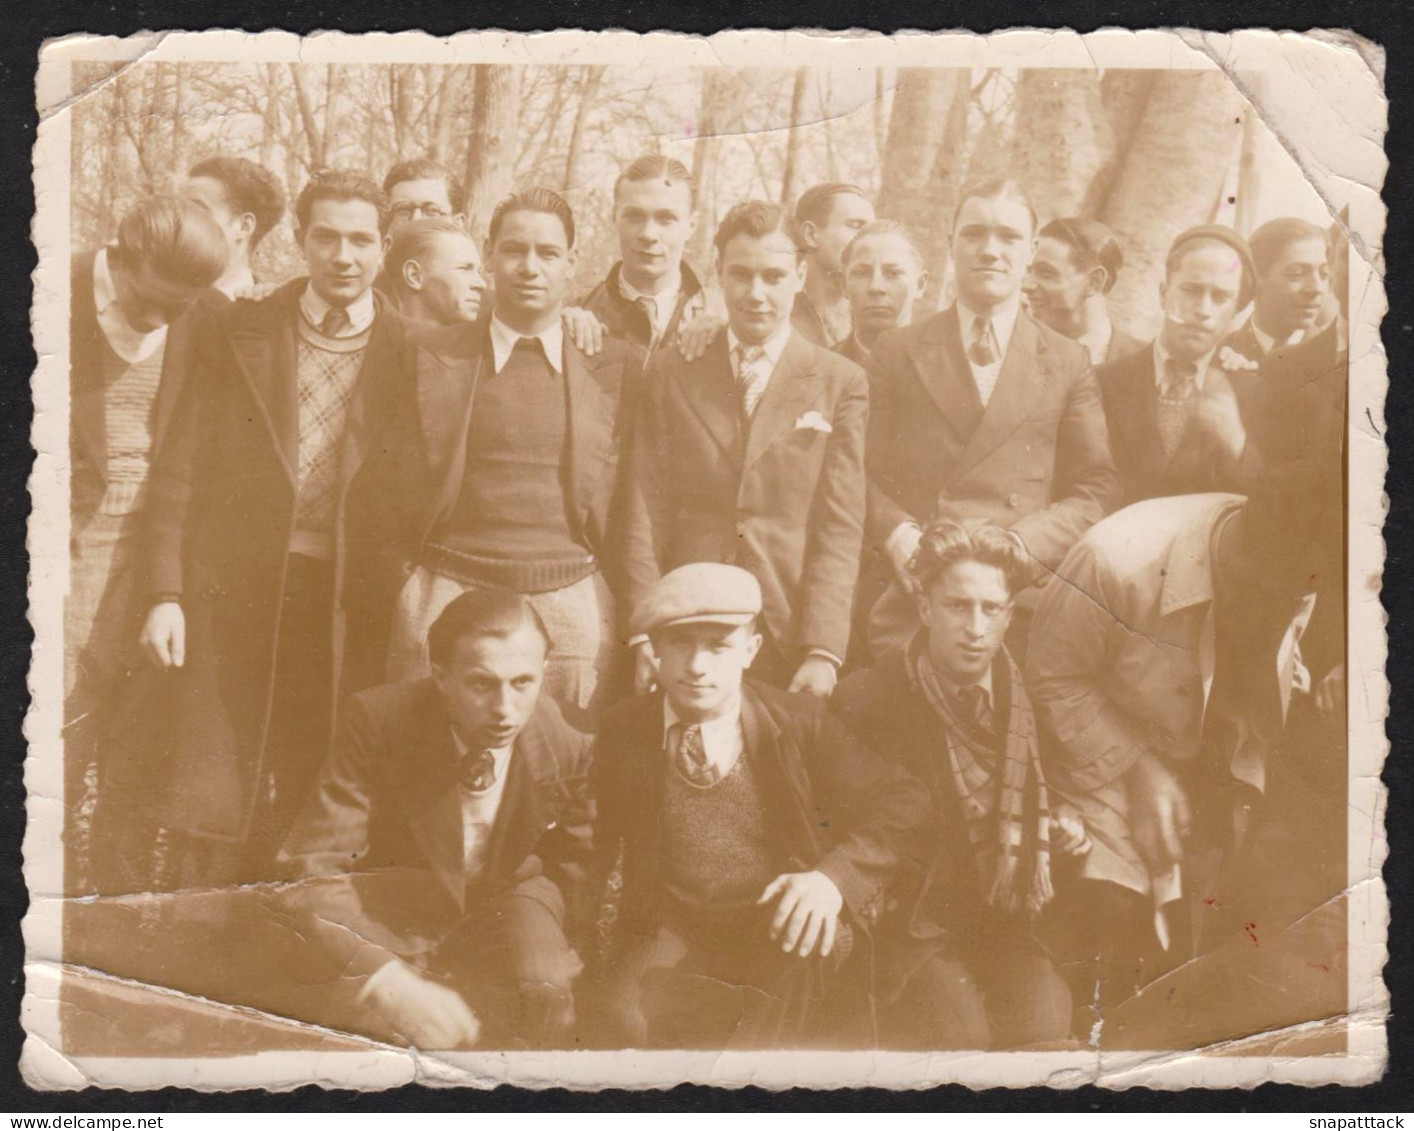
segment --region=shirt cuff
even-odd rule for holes
[[[843,664],[843,660],[830,650],[823,648],[812,648],[807,651],[806,656],[807,659],[817,657],[822,658],[834,665],[837,670],[841,668]]]
[[[629,637],[627,642],[630,647],[636,649],[639,645],[647,643],[651,640],[647,634],[639,633]]]
[[[921,538],[921,528],[917,523],[910,520],[898,524],[889,535],[885,541],[884,546],[885,551],[890,557],[894,556],[895,547],[906,537],[913,537],[916,541]]]
[[[367,977],[355,998],[354,1004],[361,1007],[365,1004],[376,987],[391,976],[391,972],[398,960],[392,959],[376,969],[372,974]]]

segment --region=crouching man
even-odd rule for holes
[[[720,563],[693,563],[666,573],[646,595],[632,627],[650,638],[659,661],[658,692],[627,701],[609,712],[596,739],[595,794],[600,813],[601,847],[608,856],[622,846],[622,890],[617,934],[606,980],[606,1010],[614,1043],[636,1047],[783,1048],[837,1039],[845,1019],[867,1022],[868,1008],[847,1011],[868,928],[882,909],[884,885],[929,816],[923,785],[854,744],[819,700],[743,679],[762,643],[757,624],[763,603],[760,586],[748,571]]]
[[[587,796],[588,741],[568,726],[550,697],[540,695],[550,641],[540,617],[522,595],[496,588],[478,588],[451,601],[429,630],[430,678],[371,689],[351,698],[336,749],[280,856],[306,929],[338,966],[325,1023],[423,1049],[563,1046],[574,1019],[572,987],[581,964],[567,937],[589,852],[592,805]]]
[[[1082,852],[1088,843],[1077,813],[1050,798],[1042,769],[1034,717],[1019,671],[1003,645],[1018,593],[1030,585],[1031,567],[1024,552],[1002,527],[973,521],[963,524],[944,519],[925,529],[910,568],[918,584],[922,626],[905,652],[889,654],[872,668],[854,673],[839,686],[831,705],[852,731],[929,786],[937,837],[905,865],[879,932],[884,1046],[918,1049],[1011,1048],[1067,1039],[1070,1028],[1070,994],[1040,938],[1039,918],[1052,893],[1054,856]]]

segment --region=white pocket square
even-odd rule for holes
[[[820,412],[812,410],[798,418],[794,425],[795,429],[809,429],[828,434],[833,431],[832,425],[823,416]]]

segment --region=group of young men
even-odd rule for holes
[[[682,259],[697,216],[689,170],[656,154],[623,169],[612,196],[621,260],[576,298],[576,217],[556,192],[524,188],[500,201],[479,244],[454,175],[425,159],[397,165],[381,187],[352,171],[316,175],[294,202],[294,230],[309,272],[256,299],[250,252],[284,212],[276,181],[248,160],[220,156],[194,167],[180,193],[138,204],[109,246],[76,265],[73,296],[73,582],[68,613],[70,788],[97,792],[87,883],[103,892],[233,887],[299,917],[292,943],[318,955],[326,1023],[423,1047],[1018,1047],[1070,1041],[1088,1015],[1213,941],[1188,914],[1272,867],[1252,831],[1289,825],[1291,810],[1267,802],[1295,711],[1321,721],[1326,772],[1343,750],[1343,564],[1340,558],[1345,329],[1333,302],[1326,232],[1296,220],[1273,220],[1248,241],[1211,224],[1178,235],[1166,263],[1161,334],[1142,345],[1110,323],[1105,300],[1123,263],[1118,243],[1094,220],[1038,218],[1020,186],[1000,180],[964,192],[951,229],[952,305],[914,321],[929,271],[915,239],[851,184],[816,185],[794,205],[748,200],[723,216],[713,238],[715,287]]]

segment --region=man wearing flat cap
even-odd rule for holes
[[[648,592],[636,612],[633,628],[651,638],[659,663],[658,692],[626,701],[608,713],[596,738],[593,784],[599,814],[596,839],[607,860],[622,850],[623,887],[618,926],[605,983],[605,1017],[612,1042],[633,1047],[787,1048],[829,1038],[863,958],[869,930],[883,907],[885,886],[929,819],[928,793],[919,782],[853,743],[820,700],[743,678],[760,648],[761,589],[751,573],[731,565],[697,562],[669,572]]]
[[[1121,480],[1125,502],[1186,493],[1241,489],[1239,471],[1247,439],[1234,387],[1248,362],[1223,345],[1238,313],[1251,301],[1255,279],[1250,251],[1234,230],[1220,225],[1204,225],[1183,231],[1170,247],[1160,292],[1165,320],[1157,339],[1126,357],[1097,369],[1109,430],[1111,452]]]

